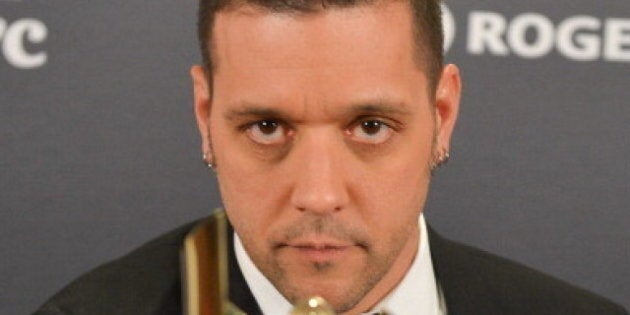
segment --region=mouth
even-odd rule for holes
[[[343,258],[347,254],[354,248],[358,246],[350,242],[334,240],[334,239],[311,238],[309,239],[302,239],[290,241],[279,245],[278,249],[288,250],[290,254],[295,255],[299,258],[314,262],[326,262]]]

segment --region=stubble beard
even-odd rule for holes
[[[326,292],[318,292],[314,289],[301,286],[295,280],[295,276],[299,280],[299,275],[291,275],[286,265],[278,259],[274,252],[264,256],[252,255],[252,259],[261,271],[284,297],[293,304],[312,295],[320,295],[327,299],[337,313],[344,313],[355,307],[386,275],[403,249],[409,234],[410,228],[399,230],[381,249],[376,249],[371,246],[372,242],[366,241],[370,238],[360,238],[364,245],[365,255],[362,266],[358,268],[348,268],[338,263],[330,262],[319,263],[314,261],[311,266],[314,274],[324,276],[336,268],[346,268],[348,273],[353,275],[348,284],[341,284],[334,288],[336,296],[327,296]],[[311,231],[315,229],[319,231],[325,230],[331,231],[332,226],[319,222],[301,229],[305,231]],[[332,235],[339,237],[340,231],[336,230]],[[292,228],[287,232],[296,232],[297,228]],[[255,256],[262,257],[267,256],[262,259],[255,259]],[[292,235],[301,235],[301,233],[295,233]],[[286,237],[292,233],[285,233]]]

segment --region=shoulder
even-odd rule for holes
[[[622,307],[602,297],[520,264],[478,249],[442,238],[434,232],[430,231],[431,252],[437,277],[443,290],[448,309],[450,314],[570,314],[574,315],[585,314],[618,315],[629,314]]]
[[[105,264],[83,275],[68,285],[42,306],[35,314],[170,314],[179,312],[180,286],[179,254],[182,242],[186,235],[196,222],[193,222],[180,227],[149,242],[128,254],[111,262]]]

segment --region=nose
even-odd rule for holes
[[[346,184],[345,172],[343,168],[344,161],[343,157],[344,149],[343,141],[339,141],[332,136],[328,136],[323,132],[319,133],[313,132],[312,134],[304,137],[293,148],[295,168],[295,181],[291,197],[291,201],[294,208],[300,211],[316,214],[326,214],[338,212],[346,208],[349,201],[348,188]]]

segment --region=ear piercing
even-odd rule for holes
[[[444,150],[443,154],[440,154],[438,157],[437,164],[436,162],[436,167],[441,167],[446,166],[446,165],[450,159],[450,154],[448,151]]]
[[[447,164],[450,159],[450,154],[445,148],[438,153],[438,155],[435,160],[431,164],[431,171],[433,171],[438,168],[443,167]]]
[[[210,154],[208,152],[204,152],[202,158],[203,164],[207,167],[212,170],[214,170],[214,165],[211,159],[209,158]]]

